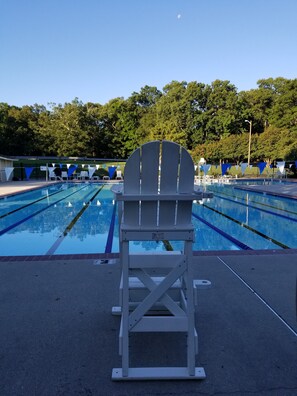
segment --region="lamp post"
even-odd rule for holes
[[[249,123],[250,126],[249,131],[249,138],[248,153],[248,167],[250,164],[250,158],[251,148],[251,144],[252,128],[252,121],[246,120],[244,121],[248,123]]]
[[[198,163],[198,175],[200,180],[200,167],[204,165],[206,162],[206,160],[202,157],[201,157]]]

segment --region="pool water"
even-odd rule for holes
[[[0,199],[0,256],[39,255],[54,254],[115,253],[119,251],[118,222],[116,206],[110,184],[90,183],[60,183],[36,190],[6,197]],[[195,237],[194,250],[239,250],[284,249],[297,248],[297,200],[278,197],[242,190],[231,184],[214,184],[206,187],[207,191],[213,192],[214,198],[193,202],[193,223],[195,227]],[[152,250],[164,250],[170,246],[174,249],[179,249],[179,243],[169,241],[166,246],[161,242],[135,242],[132,246],[133,251]]]

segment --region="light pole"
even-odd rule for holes
[[[250,126],[249,131],[249,138],[248,153],[248,167],[250,164],[250,158],[251,148],[251,144],[252,128],[252,121],[246,120],[244,121],[248,123],[249,123]]]
[[[200,167],[204,165],[206,162],[206,160],[202,157],[201,157],[198,163],[198,175],[200,180]]]

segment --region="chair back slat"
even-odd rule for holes
[[[183,148],[181,149],[180,168],[178,189],[179,193],[188,193],[193,191],[194,181],[194,164],[192,159],[189,153]],[[192,202],[187,202],[179,201],[177,208],[176,221],[177,225],[183,225],[191,223],[192,211]]]
[[[188,153],[183,147],[181,151],[180,166],[179,179],[178,192],[181,193],[188,193],[193,191],[194,181],[194,164],[192,159],[189,153]]]
[[[158,192],[159,157],[160,147],[160,141],[153,141],[142,146],[141,159],[141,194],[157,194]],[[158,218],[158,201],[141,202],[141,225],[148,226],[157,226]]]
[[[140,149],[138,148],[132,153],[127,162],[125,166],[124,190],[122,191],[126,194],[136,194],[140,193]]]
[[[140,175],[140,150],[139,148],[133,152],[126,164],[125,168],[124,191],[125,194],[140,194],[140,182],[141,184]],[[139,202],[125,202],[123,206],[123,210],[124,220],[127,225],[139,225]]]
[[[180,149],[180,145],[167,141],[163,141],[162,146],[162,151],[160,175],[160,193],[162,194],[173,193],[177,193],[177,185],[179,165]]]
[[[162,152],[160,170],[160,194],[177,194],[177,188],[179,165],[179,161],[180,145],[167,141],[163,141],[162,146]],[[159,225],[163,227],[169,226],[175,226],[176,214],[176,200],[172,201],[166,201],[160,202],[159,207]]]
[[[194,165],[190,154],[182,147],[175,143],[167,141],[154,141],[145,144],[131,155],[127,162],[125,167],[124,190],[124,194],[140,194],[139,201],[124,202],[124,215],[126,224],[144,227],[172,227],[191,223],[191,215],[192,201],[178,201],[178,194],[192,193],[194,184]],[[159,201],[158,196],[163,194],[177,194],[176,199],[164,201]],[[141,200],[141,194],[148,195],[155,195],[155,199],[148,201]]]

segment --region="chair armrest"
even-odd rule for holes
[[[115,185],[113,187],[112,185],[111,191],[116,195],[116,199],[119,195],[122,195],[123,189],[123,185]]]
[[[213,193],[209,192],[205,192],[200,190],[198,186],[198,190],[197,188],[195,188],[193,193],[194,193],[196,197],[195,199],[209,198],[213,198]]]
[[[127,194],[117,193],[116,195],[116,199],[120,201],[132,202],[137,201],[192,201],[198,198],[197,197],[197,196],[193,194]]]
[[[116,200],[121,201],[131,201],[129,202],[138,201],[175,201],[173,200],[180,201],[192,201],[197,199],[208,198],[213,197],[213,194],[195,190],[191,193],[164,194],[123,194],[123,185],[116,185],[111,188],[111,190],[115,195]]]

